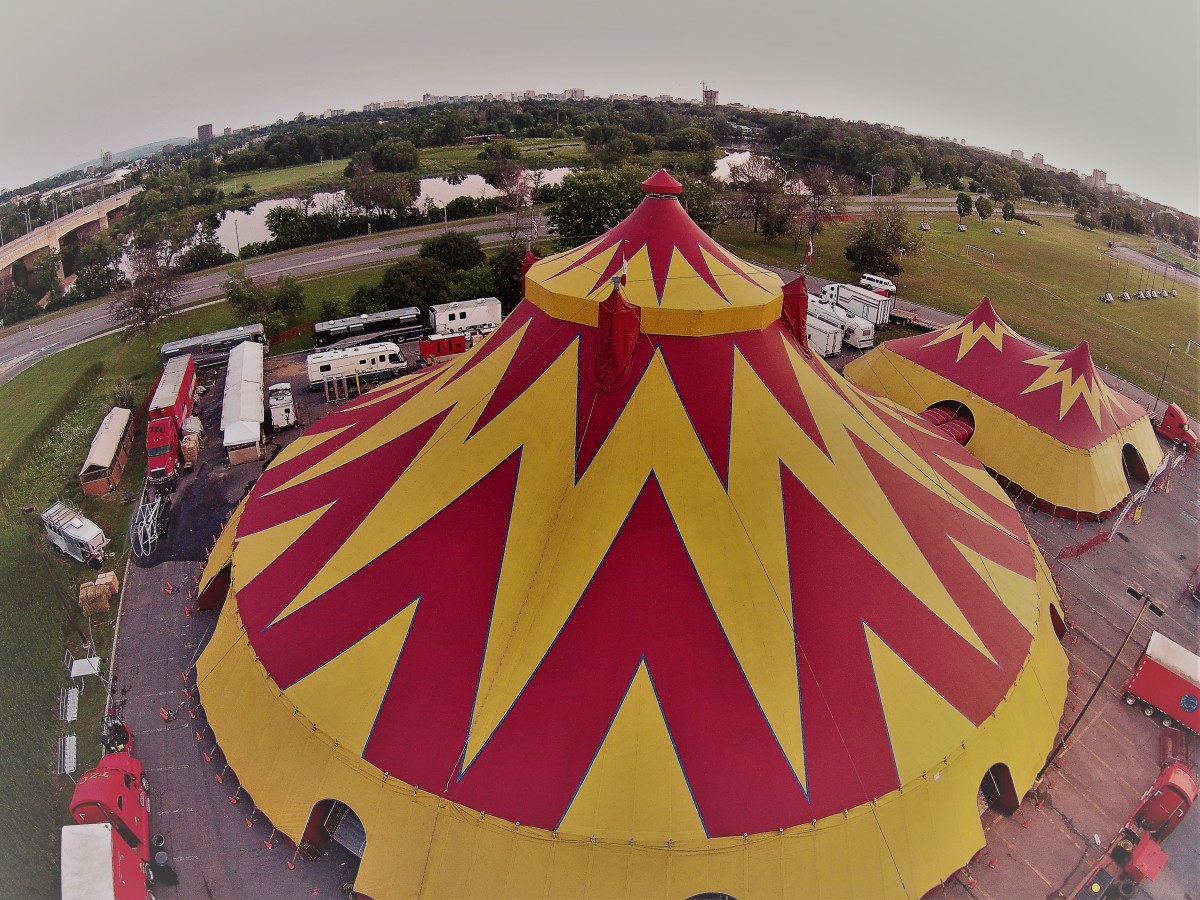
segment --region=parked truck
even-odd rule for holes
[[[430,331],[436,336],[465,332],[486,332],[498,327],[501,321],[501,303],[496,297],[479,298],[432,305],[429,309]]]
[[[48,540],[60,551],[97,571],[107,556],[106,548],[110,541],[99,527],[72,507],[62,502],[56,502],[42,512],[40,517]]]
[[[824,358],[835,356],[840,353],[843,341],[843,332],[840,326],[830,324],[814,316],[810,311],[806,318],[806,336],[809,347],[820,356]]]
[[[146,445],[149,482],[158,490],[173,490],[181,469],[186,468],[182,445],[185,435],[185,424],[192,415],[195,404],[197,381],[195,362],[191,355],[172,357],[166,364],[149,406]]]
[[[829,324],[842,328],[843,332],[843,343],[858,349],[871,349],[874,345],[874,325],[866,319],[856,315],[827,299],[809,294],[808,315],[822,320]]]
[[[884,327],[889,322],[894,306],[895,299],[864,288],[845,284],[832,283],[825,286],[820,297],[846,309],[851,313],[867,320],[877,329]]]
[[[70,813],[74,824],[62,827],[61,858],[61,897],[67,900],[153,900],[149,888],[155,879],[149,830],[150,804],[149,781],[140,762],[132,753],[132,742],[124,724],[109,717],[105,720],[104,741],[106,752],[96,767],[78,778],[70,806]]]
[[[1100,858],[1070,894],[1076,900],[1116,900],[1135,896],[1142,882],[1155,880],[1169,859],[1163,848],[1164,842],[1191,810],[1197,795],[1197,781],[1190,769],[1180,761],[1165,765],[1153,784],[1142,797],[1127,823],[1108,844]]]
[[[1191,427],[1188,417],[1179,405],[1171,402],[1165,409],[1161,418],[1151,417],[1155,430],[1159,435],[1182,447],[1187,457],[1191,457],[1195,453],[1198,441],[1196,433]]]
[[[1124,702],[1131,707],[1140,707],[1147,718],[1157,718],[1166,726],[1180,725],[1195,734],[1200,733],[1200,657],[1155,630],[1124,688]]]

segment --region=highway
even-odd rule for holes
[[[304,279],[343,269],[376,266],[417,252],[421,241],[445,232],[444,224],[379,233],[368,236],[312,246],[252,259],[245,263],[247,273],[259,282],[270,282],[283,275]],[[47,320],[25,323],[0,334],[0,384],[8,381],[40,360],[54,353],[116,331],[105,303],[95,303],[70,310]],[[224,269],[197,273],[182,279],[179,301],[182,311],[221,297],[228,274]],[[494,232],[479,234],[480,242],[486,245],[508,241],[508,233],[494,231],[502,226],[499,216],[458,225],[450,229],[468,232]],[[538,233],[545,234],[546,220],[538,216]]]

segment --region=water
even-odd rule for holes
[[[220,214],[220,223],[215,230],[216,238],[227,251],[238,254],[240,247],[255,242],[264,242],[273,239],[265,219],[272,209],[284,206],[297,206],[307,201],[289,198],[260,201],[245,209],[230,210]],[[459,197],[490,198],[498,196],[500,192],[478,174],[460,176],[423,178],[419,182],[419,191],[413,203],[420,210],[429,198],[440,207]],[[314,211],[346,203],[344,191],[313,194],[310,209]],[[532,170],[530,175],[540,177],[540,184],[559,184],[571,170],[568,166],[550,169]]]

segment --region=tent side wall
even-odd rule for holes
[[[1057,511],[1079,512],[1094,517],[1105,517],[1131,493],[1122,460],[1124,444],[1133,443],[1151,472],[1163,457],[1147,417],[1141,417],[1090,449],[1070,447],[1026,422],[943,377],[888,350],[885,345],[852,362],[845,370],[845,377],[858,386],[892,400],[917,413],[944,401],[957,401],[968,407],[975,421],[975,432],[966,447],[979,461],[1015,487],[1025,490]]]
[[[353,808],[368,836],[355,890],[376,898],[424,895],[474,897],[686,896],[712,891],[737,896],[920,896],[967,862],[985,842],[975,798],[984,774],[999,761],[1009,766],[1019,794],[1028,791],[1056,734],[1066,690],[1066,658],[1052,628],[1048,607],[1057,594],[1039,556],[1039,613],[1029,654],[1007,697],[956,753],[876,803],[778,833],[656,844],[594,840],[588,835],[555,834],[503,820],[448,801],[380,772],[299,712],[263,669],[249,643],[234,598],[224,604],[215,633],[197,663],[197,681],[208,720],[239,783],[275,828],[298,842],[315,804],[333,798]]]

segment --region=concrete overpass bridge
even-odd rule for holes
[[[12,267],[18,261],[31,257],[35,258],[46,252],[60,250],[62,238],[73,235],[73,239],[81,241],[91,237],[109,225],[109,215],[127,206],[131,198],[141,191],[142,187],[135,187],[117,193],[54,220],[37,228],[25,235],[0,246],[0,291],[12,285]],[[59,270],[60,281],[65,278],[60,261]]]

